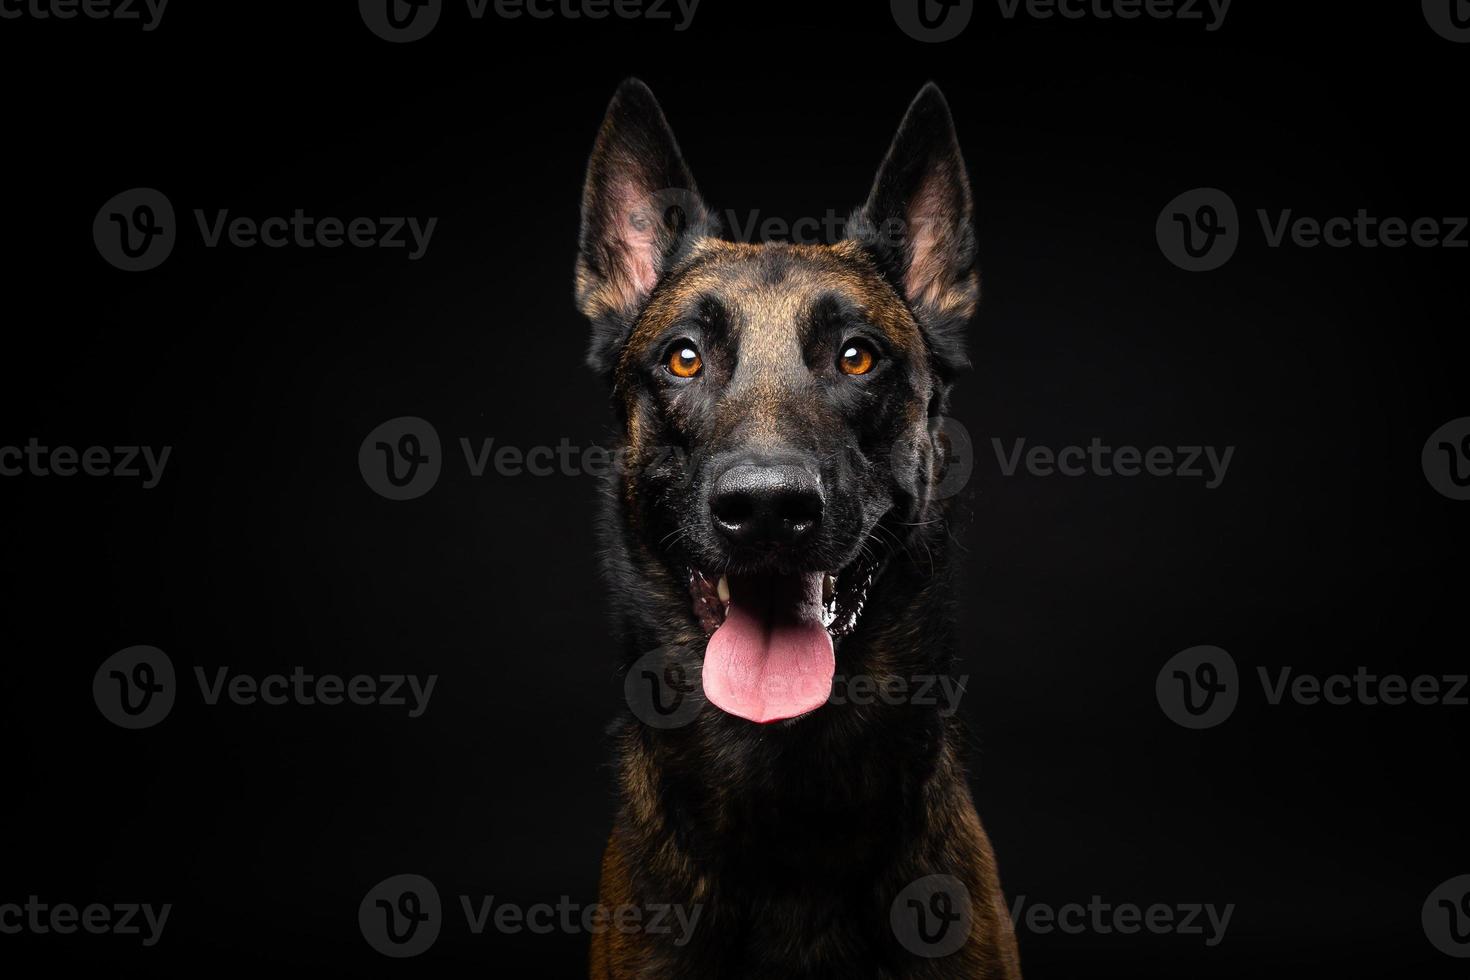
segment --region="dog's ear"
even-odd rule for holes
[[[947,375],[969,366],[965,350],[965,329],[977,306],[979,295],[972,194],[948,104],[939,89],[931,82],[913,100],[882,164],[867,202],[853,218],[853,237],[860,241],[909,305],[924,332],[939,368]]]
[[[593,338],[587,361],[599,372],[610,372],[634,322],[660,279],[695,239],[715,232],[715,219],[703,202],[658,102],[644,83],[630,78],[618,88],[608,109],[589,162],[582,201],[580,244],[576,275],[576,298],[579,308],[593,323]]]

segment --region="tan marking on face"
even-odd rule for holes
[[[845,242],[834,246],[778,243],[744,244],[707,239],[699,243],[656,293],[634,327],[618,367],[620,381],[646,356],[647,348],[694,311],[701,296],[711,296],[724,305],[740,328],[740,361],[734,382],[746,386],[756,410],[773,408],[780,402],[780,381],[785,373],[805,369],[799,341],[812,306],[819,298],[833,293],[842,296],[897,350],[912,358],[922,357],[924,341],[909,308],[876,269],[858,244]]]

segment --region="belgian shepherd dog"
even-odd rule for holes
[[[979,297],[971,190],[947,102],[932,83],[911,104],[865,202],[835,243],[731,242],[702,198],[660,107],[646,85],[630,79],[617,90],[595,142],[582,199],[575,299],[593,326],[589,363],[609,384],[622,433],[621,464],[608,479],[601,525],[618,638],[626,664],[688,671],[691,712],[681,725],[652,724],[632,711],[614,726],[621,803],[602,864],[601,908],[643,910],[596,933],[591,954],[592,978],[1017,978],[1017,950],[991,851],[965,780],[957,725],[934,697],[857,697],[857,691],[916,691],[916,679],[949,677],[956,645],[945,501],[934,491],[949,461],[940,425],[953,382],[967,366],[965,334]],[[653,925],[671,907],[695,925],[686,932]]]

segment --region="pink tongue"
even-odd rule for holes
[[[758,723],[774,722],[802,715],[824,704],[830,697],[836,662],[831,639],[822,622],[822,574],[815,575],[732,577],[729,583],[731,599],[725,620],[708,642],[702,674],[704,691],[709,701],[727,713]]]

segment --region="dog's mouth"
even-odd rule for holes
[[[752,573],[725,575],[713,580],[700,570],[690,570],[689,581],[694,613],[708,637],[702,673],[704,693],[710,702],[727,713],[761,724],[799,717],[823,705],[830,698],[835,672],[834,639],[855,630],[877,567],[864,557],[837,573]]]

